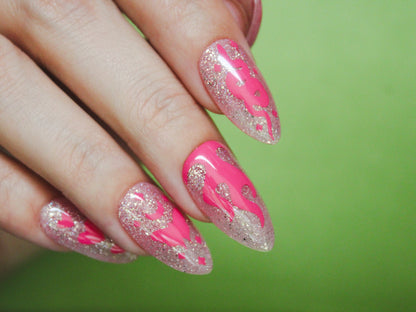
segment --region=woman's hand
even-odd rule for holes
[[[223,112],[244,132],[263,142],[276,143],[280,135],[280,124],[272,97],[252,59],[245,35],[253,42],[260,22],[261,10],[260,1],[186,0],[120,0],[114,1],[86,0],[0,0],[0,144],[8,153],[0,153],[0,228],[41,246],[55,250],[71,249],[103,261],[126,262],[133,260],[136,255],[150,254],[177,270],[197,274],[209,273],[212,266],[211,256],[204,240],[185,214],[204,221],[210,220],[228,235],[251,248],[266,251],[272,248],[274,237],[272,225],[264,204],[250,181],[239,167],[220,134],[202,107],[218,113]],[[176,203],[168,199],[139,165],[138,161],[142,162]],[[148,42],[127,22],[122,13],[126,14],[144,34]]]

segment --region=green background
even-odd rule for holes
[[[209,244],[214,257],[214,270],[209,276],[191,276],[174,271],[149,257],[127,265],[104,264],[78,255],[47,252],[0,283],[0,310],[123,311],[251,311],[416,311],[416,207],[415,203],[416,83],[416,1],[378,0],[278,1],[263,1],[264,13],[262,28],[253,50],[258,63],[277,101],[282,123],[282,140],[275,146],[266,146],[242,134],[223,117],[214,118],[242,164],[258,188],[269,208],[277,234],[277,243],[274,250],[267,254],[249,250],[228,239],[211,225],[201,224],[201,229]]]

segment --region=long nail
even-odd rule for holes
[[[246,36],[247,43],[251,46],[253,45],[257,37],[259,31],[262,18],[262,4],[261,0],[224,0],[227,7],[234,18],[236,22],[244,32]]]
[[[191,153],[185,162],[183,169],[183,178],[188,190],[200,209],[206,214],[217,227],[232,238],[248,247],[261,251],[268,251],[272,249],[274,242],[274,232],[269,215],[263,202],[252,183],[239,166],[229,149],[217,141],[209,141],[202,144]]]
[[[246,40],[251,47],[254,43],[257,37],[259,31],[262,18],[262,4],[261,0],[242,0],[243,4],[249,2],[252,8],[251,22],[246,35]]]
[[[130,189],[122,200],[119,207],[119,216],[121,224],[133,239],[147,252],[174,269],[188,273],[195,274],[208,274],[212,269],[212,260],[208,247],[200,234],[188,218],[183,215],[156,186],[148,183],[139,183]]]
[[[63,198],[59,198],[52,201],[41,209],[40,220],[41,226],[48,237],[57,243],[79,253],[83,254],[87,256],[101,261],[119,263],[126,263],[135,260],[138,256],[125,251],[114,243],[111,239],[107,237],[91,222],[82,215],[79,212],[72,203]]]
[[[275,103],[268,88],[256,66],[252,60],[237,43],[228,39],[221,39],[210,45],[204,52],[200,60],[199,66],[201,76],[209,93],[214,101],[225,115],[238,127],[245,133],[262,142],[272,144],[276,143],[280,137],[280,123]]]

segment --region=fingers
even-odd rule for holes
[[[208,248],[196,229],[156,187],[151,187],[145,174],[105,131],[101,128],[60,90],[21,52],[7,40],[0,36],[0,67],[2,71],[0,77],[0,143],[12,154],[62,192],[99,228],[116,241],[121,248],[136,253],[142,252],[137,244],[150,254],[176,269],[196,274],[204,274],[210,272],[212,264]],[[78,219],[70,210],[69,202],[55,201],[48,206],[41,216],[45,231],[60,242],[58,238],[63,235],[60,227],[72,229],[72,224],[83,224],[86,233],[81,241],[91,241],[91,236],[99,236],[96,228],[85,220]],[[139,186],[130,187],[139,181]],[[125,193],[122,204],[118,204]]]
[[[270,92],[252,57],[245,37],[223,0],[203,1],[189,1],[183,0],[165,1],[161,0],[151,1],[140,0],[132,1],[118,0],[116,1],[125,13],[136,23],[159,53],[170,66],[198,102],[210,110],[218,111],[217,107],[238,127],[247,134],[262,142],[273,144],[277,142],[280,136],[280,123],[276,107]]]
[[[93,8],[77,7],[82,13],[67,14],[52,25],[48,22],[50,17],[34,22],[36,26],[23,28],[18,25],[13,29],[16,33],[15,37],[24,36],[25,48],[38,58],[68,86],[124,140],[185,212],[195,216],[202,214],[194,205],[188,191],[190,182],[182,177],[183,164],[193,150],[197,147],[206,154],[206,159],[218,162],[216,149],[203,149],[205,142],[214,141],[223,146],[223,140],[210,119],[195,103],[166,65],[153,51],[141,37],[137,35],[115,8],[102,2],[87,2],[96,4]],[[271,222],[262,222],[269,218],[259,196],[250,182],[249,189],[243,193],[240,183],[250,181],[233,160],[232,165],[235,169],[211,171],[200,179],[210,181],[200,195],[211,207],[214,202],[216,207],[211,211],[190,191],[201,209],[226,233],[237,232],[231,236],[247,246],[257,249],[269,250],[273,244]],[[133,209],[133,213],[122,212],[122,221],[130,215],[130,222],[122,222],[127,232],[136,239],[141,238],[133,232],[135,228],[145,228],[142,222],[152,220],[152,214],[140,214],[140,204],[153,203],[154,212],[164,211],[173,216],[172,208],[166,202],[163,196],[156,196],[153,191],[146,188],[147,192],[128,192],[126,206],[121,211]],[[76,204],[92,220],[101,226],[100,220],[94,218],[94,207],[91,201],[83,205]],[[224,182],[230,190],[235,189],[231,197],[223,193],[217,195]],[[115,199],[103,196],[108,202],[102,213],[111,216],[112,211],[108,204]],[[244,211],[234,218],[229,213],[230,205]],[[258,201],[256,210],[251,209],[247,199]],[[123,248],[122,240],[118,239],[115,232],[108,232]],[[116,183],[113,171],[104,175],[112,177],[110,183]],[[75,38],[67,29],[76,30],[78,34]],[[180,232],[198,243],[198,238]],[[231,181],[234,174],[242,181]],[[30,16],[39,16],[39,12],[35,10]],[[79,122],[74,133],[81,131]],[[145,243],[139,244],[150,253]],[[91,193],[103,195],[99,189]],[[241,216],[254,214],[251,219]],[[133,208],[130,203],[132,199],[136,203]],[[112,187],[118,189],[121,182]],[[216,221],[225,217],[225,222]],[[158,203],[165,207],[161,210]],[[100,207],[106,203],[100,201]],[[192,166],[199,164],[192,161]],[[89,186],[82,185],[83,190]],[[84,132],[80,137],[88,135]],[[215,210],[218,216],[214,218]]]
[[[59,2],[63,7],[52,14],[59,14],[60,18],[44,14],[47,9],[33,6],[30,0],[24,7],[29,13],[14,20],[27,20],[24,24],[7,24],[8,30],[35,58],[39,60],[117,133],[139,157],[180,207],[191,216],[201,220],[207,220],[194,203],[181,180],[181,167],[184,159],[194,147],[207,140],[221,140],[221,136],[207,115],[196,104],[166,65],[124,19],[116,7],[103,1],[81,2],[84,6],[66,8],[67,2]],[[141,179],[128,177],[128,185],[132,185]],[[128,176],[139,169],[127,170]],[[131,159],[122,162],[131,167]],[[4,16],[12,16],[17,13],[9,13]],[[72,13],[64,14],[65,10]],[[72,35],[77,31],[77,36]]]
[[[273,233],[266,210],[253,186],[227,150],[220,135],[206,114],[199,108],[166,65],[147,44],[125,21],[115,6],[108,2],[57,1],[53,7],[29,1],[21,3],[25,17],[4,23],[0,22],[2,29],[63,82],[86,104],[124,139],[165,188],[188,213],[198,215],[198,210],[192,207],[188,189],[205,214],[209,215],[220,228],[242,243],[259,250],[270,250]],[[42,75],[32,65],[23,68],[18,66],[18,75],[11,70],[6,71],[13,82],[18,81],[15,93],[11,92],[4,100],[6,112],[15,103],[20,103],[10,118],[6,113],[0,133],[18,133],[15,141],[0,136],[0,141],[16,156],[60,190],[92,221],[123,248],[129,251],[135,250],[126,232],[145,250],[174,268],[198,274],[210,271],[211,261],[206,244],[191,224],[158,189],[148,183],[148,178],[105,132],[71,101]],[[208,167],[208,163],[200,162],[201,157],[215,162],[213,170]],[[25,110],[36,113],[35,118],[28,118]],[[193,177],[200,168],[204,174],[195,179]],[[191,167],[182,168],[186,158]],[[35,127],[39,120],[46,128]],[[255,96],[262,96],[261,92],[253,89]],[[23,129],[17,126],[18,122],[26,124]],[[235,169],[228,168],[224,161]],[[255,207],[246,201],[255,202]],[[4,14],[6,18],[15,14]],[[198,145],[197,152],[191,153]],[[116,208],[121,197],[121,204]]]
[[[58,194],[42,180],[12,159],[0,153],[0,227],[17,236],[43,247],[58,251],[64,251],[69,249],[99,260],[108,262],[123,263],[135,260],[136,256],[123,250],[107,237],[78,211],[71,203],[62,197],[56,200],[51,198],[58,198]]]

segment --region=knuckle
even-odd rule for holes
[[[0,75],[6,71],[11,65],[15,64],[17,59],[20,52],[8,39],[1,35],[0,36]]]
[[[21,69],[23,52],[22,52],[16,47],[7,39],[0,35],[0,117],[4,109],[8,106],[6,103],[12,104],[6,99],[14,94],[14,95],[19,96],[20,92],[19,91],[22,79],[23,71]]]
[[[152,84],[152,88],[133,88],[138,91],[133,98],[138,99],[132,103],[129,124],[136,125],[135,132],[140,134],[143,138],[147,136],[154,137],[164,132],[168,132],[175,127],[179,127],[186,117],[184,111],[189,107],[190,97],[183,89],[171,86],[159,80],[157,84]]]
[[[8,223],[10,220],[11,211],[13,210],[12,204],[14,196],[18,196],[19,190],[21,186],[20,180],[18,176],[14,171],[13,167],[9,166],[0,166],[0,210],[2,211],[1,216],[1,223]]]
[[[98,7],[107,1],[76,0],[39,0],[35,1],[31,0],[22,0],[21,4],[23,13],[25,18],[29,23],[27,24],[39,24],[47,27],[66,21],[71,25],[75,22],[90,20],[97,16]]]

